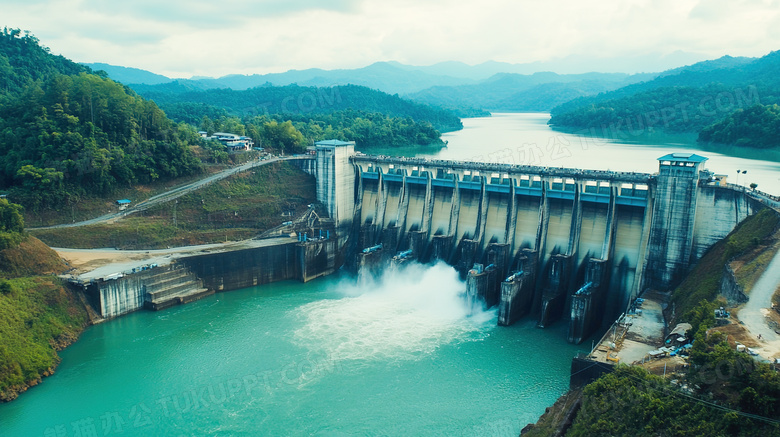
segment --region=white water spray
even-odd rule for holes
[[[466,286],[453,268],[443,263],[427,266],[415,263],[385,270],[379,277],[343,281],[338,285],[342,298],[317,301],[304,305],[296,310],[302,319],[302,327],[295,331],[296,341],[309,349],[342,359],[378,360],[391,358],[414,359],[430,353],[443,345],[456,342],[483,339],[495,325],[495,311],[481,311],[471,315],[464,295]]]

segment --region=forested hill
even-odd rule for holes
[[[41,46],[37,38],[25,31],[14,29],[3,28],[0,38],[0,103],[4,96],[17,94],[36,81],[46,81],[57,75],[64,74],[68,75],[92,72],[89,68],[73,62],[65,57],[50,54],[48,48]]]
[[[162,108],[180,120],[196,123],[205,115],[214,116],[214,107],[221,108],[234,116],[286,114],[294,115],[309,114],[329,114],[348,109],[373,113],[380,113],[391,116],[429,122],[438,130],[444,132],[462,129],[461,120],[452,112],[403,99],[398,96],[356,85],[348,85],[329,87],[303,87],[295,85],[281,86],[263,86],[240,91],[228,89],[197,90],[180,82],[173,82],[168,84],[154,85],[132,85],[140,95],[153,100]]]
[[[776,104],[770,105],[762,105],[758,104],[744,110],[739,109],[721,121],[705,128],[699,133],[699,140],[708,143],[730,144],[765,149],[780,147],[780,106]]]
[[[757,104],[770,105],[777,103],[780,98],[780,52],[773,52],[759,59],[725,57],[666,72],[652,81],[629,86],[596,96],[576,99],[554,108],[552,112],[551,125],[563,127],[586,128],[598,134],[618,136],[659,128],[671,132],[698,132],[729,117],[738,110],[745,110]],[[732,138],[734,144],[740,138]]]
[[[174,123],[152,102],[141,98],[131,90],[107,78],[88,73],[87,69],[63,58],[51,55],[34,37],[12,30],[5,30],[0,38],[0,65],[10,66],[0,78],[7,85],[7,92],[0,104],[0,190],[10,191],[9,198],[33,210],[41,206],[55,207],[85,194],[109,194],[117,187],[192,174],[200,170],[200,163],[187,145],[198,138],[194,128]]]

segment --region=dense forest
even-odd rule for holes
[[[463,128],[460,120],[452,113],[360,86],[349,85],[334,87],[265,86],[241,91],[225,89],[197,90],[181,83],[173,82],[156,86],[139,86],[146,99],[128,87],[108,79],[103,72],[94,73],[88,68],[51,54],[35,37],[25,32],[5,29],[0,38],[0,187],[31,211],[71,204],[85,195],[105,196],[120,188],[196,174],[203,167],[192,146],[201,146],[207,151],[206,158],[219,163],[228,162],[229,155],[221,143],[201,139],[196,130],[229,132],[249,136],[260,146],[288,153],[298,153],[316,141],[330,138],[355,141],[360,148],[441,145],[440,132]]]
[[[351,110],[385,114],[391,117],[409,118],[417,122],[426,121],[443,133],[463,128],[459,118],[452,112],[403,99],[396,95],[391,95],[361,86],[351,85],[328,87],[304,87],[293,85],[278,87],[269,85],[239,91],[228,89],[197,90],[180,82],[174,82],[166,84],[154,85],[134,85],[133,88],[141,95],[154,101],[175,119],[195,124],[205,115],[213,116],[202,111],[214,112],[213,107],[224,109],[228,114],[239,117],[280,114],[289,119],[293,116],[306,115],[315,120],[318,114],[328,114],[339,111]]]
[[[0,188],[9,189],[15,200],[34,210],[41,206],[55,207],[83,194],[109,194],[115,187],[167,179],[192,174],[200,170],[200,162],[191,151],[189,145],[200,141],[194,128],[171,121],[157,105],[136,95],[133,91],[107,78],[86,72],[85,68],[59,57],[54,57],[31,36],[5,30],[0,39],[0,64],[11,68],[4,80],[9,86],[0,107]]]
[[[45,81],[61,74],[70,75],[78,74],[83,72],[90,73],[90,69],[82,65],[73,62],[61,56],[50,55],[48,48],[39,45],[39,40],[28,32],[17,29],[4,28],[0,36],[0,103],[3,103],[3,99],[18,94],[24,89],[37,81]]]
[[[699,141],[708,143],[731,144],[764,149],[771,148],[780,149],[780,108],[779,104],[767,105],[758,104],[746,109],[739,109],[724,119],[703,129],[699,134]]]
[[[210,134],[218,131],[235,133],[249,136],[255,139],[260,147],[270,147],[288,153],[299,153],[306,147],[317,141],[332,139],[347,141],[355,141],[359,150],[366,150],[376,146],[389,147],[398,147],[428,145],[440,146],[444,145],[440,138],[440,133],[427,121],[416,122],[410,118],[393,117],[382,114],[353,110],[344,110],[326,114],[284,114],[251,116],[241,119],[235,116],[222,115],[214,118],[204,114],[198,125],[200,129]]]
[[[552,117],[549,123],[554,126],[590,129],[593,133],[613,136],[640,133],[648,129],[662,129],[671,132],[721,131],[723,126],[716,128],[711,126],[722,122],[729,123],[728,117],[740,110],[746,111],[757,104],[772,106],[780,101],[780,77],[776,74],[780,66],[780,52],[773,52],[759,59],[725,57],[717,60],[704,62],[666,72],[654,80],[628,86],[595,96],[578,98],[558,106],[551,111]],[[719,135],[717,141],[728,140],[728,144],[749,145],[755,146],[760,143],[754,139],[735,135],[733,130],[731,135]],[[702,141],[715,141],[704,134]]]

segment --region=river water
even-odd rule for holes
[[[652,173],[658,172],[658,158],[669,153],[680,152],[695,153],[709,158],[705,166],[717,174],[727,174],[729,182],[747,186],[751,183],[757,183],[759,190],[775,195],[780,195],[780,153],[732,148],[726,149],[729,155],[704,148],[696,143],[694,135],[668,135],[646,132],[613,132],[610,138],[578,135],[554,130],[547,125],[549,114],[541,113],[502,113],[490,117],[463,119],[464,130],[445,134],[441,137],[449,142],[448,147],[439,151],[417,155],[439,159],[456,160],[469,160],[510,164],[602,170],[629,171]],[[737,170],[748,172],[737,177]]]
[[[495,311],[469,316],[461,295],[466,289],[451,266],[412,266],[408,270],[387,272],[384,277],[362,282],[336,275],[307,283],[285,282],[219,294],[194,303],[158,312],[140,311],[88,329],[77,343],[60,353],[63,359],[56,373],[9,404],[0,405],[0,436],[206,435],[319,435],[326,436],[377,435],[465,435],[516,436],[524,425],[535,420],[567,388],[570,359],[581,348],[566,344],[564,323],[542,331],[527,319],[510,328],[497,327]]]
[[[306,283],[284,282],[214,295],[194,303],[158,312],[141,311],[89,328],[77,343],[61,352],[62,361],[55,374],[10,403],[0,405],[0,436],[271,435],[318,435],[322,436],[411,435],[516,436],[524,425],[535,420],[567,387],[571,357],[591,345],[575,346],[566,343],[564,322],[541,331],[528,317],[511,327],[497,327],[495,311],[467,316],[462,297],[465,287],[451,267],[438,266],[388,272],[381,278],[360,283],[340,274]],[[520,164],[656,172],[657,158],[669,152],[688,151],[709,156],[709,169],[736,177],[736,169],[748,170],[739,183],[757,182],[763,190],[778,195],[779,163],[701,151],[691,140],[661,144],[594,139],[553,131],[546,124],[547,114],[498,114],[490,118],[465,119],[464,130],[444,135],[450,146],[427,156]]]

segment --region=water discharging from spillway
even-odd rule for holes
[[[454,268],[442,263],[431,266],[412,264],[388,269],[376,277],[361,277],[358,281],[344,280],[335,287],[343,297],[312,302],[295,310],[303,325],[295,331],[296,342],[317,352],[323,352],[338,359],[371,360],[411,359],[433,352],[441,345],[481,339],[495,326],[496,311],[481,311],[470,315],[465,296],[465,283],[459,279]]]

